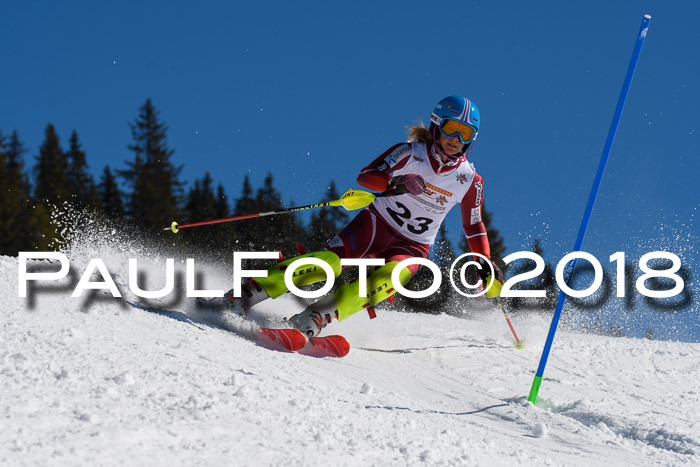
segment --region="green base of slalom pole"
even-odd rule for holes
[[[528,401],[532,402],[534,406],[537,402],[538,394],[542,381],[542,376],[537,376],[537,374],[534,378],[533,382],[528,399]]]

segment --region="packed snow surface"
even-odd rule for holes
[[[13,465],[509,465],[700,465],[700,345],[558,332],[536,407],[526,401],[550,321],[543,316],[514,317],[513,323],[528,345],[522,350],[516,349],[504,318],[496,309],[471,313],[467,301],[463,315],[431,315],[387,309],[370,321],[364,312],[328,327],[325,334],[343,334],[353,346],[348,356],[340,359],[310,357],[267,350],[250,339],[250,323],[227,317],[215,319],[196,313],[189,300],[180,299],[152,307],[133,307],[124,302],[136,300],[122,284],[123,300],[98,292],[71,299],[76,280],[34,288],[28,299],[18,298],[18,258],[0,257],[0,290],[4,298],[0,318],[0,465]],[[283,298],[261,304],[258,314],[281,318],[300,310],[297,301]],[[109,269],[120,284],[127,283],[123,252]],[[225,287],[225,273],[220,280],[207,275],[210,288]],[[86,262],[76,261],[79,276]],[[162,287],[155,275],[152,287]]]

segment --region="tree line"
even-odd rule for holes
[[[222,185],[215,186],[211,175],[207,173],[187,190],[181,178],[182,167],[173,163],[174,151],[167,146],[167,126],[160,118],[157,110],[149,98],[140,109],[134,122],[130,123],[132,142],[127,146],[134,158],[125,162],[125,168],[105,167],[97,182],[90,173],[86,154],[75,129],[71,134],[67,149],[62,146],[55,128],[50,122],[46,127],[43,140],[31,166],[24,164],[28,151],[15,130],[8,134],[0,133],[0,254],[14,256],[20,251],[52,250],[60,247],[62,237],[51,212],[67,204],[75,211],[84,213],[84,217],[117,223],[121,229],[149,236],[163,235],[162,229],[176,219],[185,223],[276,209],[282,206],[282,196],[275,187],[272,174],[268,174],[261,187],[255,190],[246,176],[239,198],[231,199]],[[297,237],[312,244],[321,243],[329,230],[346,220],[347,215],[339,210],[327,210],[313,214],[310,227],[305,228],[294,214],[274,220],[256,219],[240,224],[225,224],[199,229],[196,233],[174,236],[170,232],[171,239],[180,249],[275,249],[284,250]],[[337,197],[335,184],[330,182],[326,197]]]
[[[87,154],[83,149],[77,131],[72,130],[66,150],[62,147],[56,130],[50,122],[46,127],[43,141],[31,167],[25,165],[26,148],[15,130],[8,135],[0,132],[0,255],[15,256],[20,251],[46,251],[60,248],[62,235],[51,215],[51,210],[66,203],[85,218],[117,223],[120,228],[148,238],[169,236],[166,243],[181,251],[203,253],[239,251],[281,251],[286,258],[297,254],[297,244],[302,243],[307,251],[322,249],[328,242],[351,218],[345,210],[334,208],[320,208],[312,212],[308,224],[293,213],[208,226],[176,235],[162,230],[175,219],[187,223],[279,209],[285,206],[282,195],[275,186],[273,174],[268,173],[260,187],[254,188],[247,175],[237,197],[230,197],[221,184],[216,185],[208,172],[186,189],[181,177],[183,166],[173,163],[174,150],[167,145],[167,126],[149,98],[140,108],[137,116],[130,125],[132,140],[126,148],[133,154],[122,169],[105,166],[98,181],[90,174]],[[464,237],[457,246],[460,253],[456,254],[443,223],[431,255],[434,262],[448,272],[452,260],[470,250]],[[487,229],[493,257],[505,272],[506,268],[501,259],[506,251],[505,241],[492,224],[492,213],[483,207],[482,217]],[[330,180],[322,202],[340,198],[335,182]],[[287,205],[296,205],[291,199]]]

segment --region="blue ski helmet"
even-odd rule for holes
[[[436,149],[444,156],[451,160],[455,160],[464,155],[468,157],[468,155],[477,137],[480,124],[480,113],[476,105],[470,100],[462,96],[452,95],[441,100],[436,106],[431,115],[431,130]],[[454,120],[466,124],[475,130],[474,134],[471,140],[465,143],[462,153],[453,156],[446,153],[439,147],[437,136],[437,132],[441,127],[445,120]]]

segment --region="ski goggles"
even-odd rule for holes
[[[462,144],[468,144],[475,138],[477,130],[473,127],[463,122],[447,118],[444,118],[439,127],[440,132],[446,137],[458,136]]]

